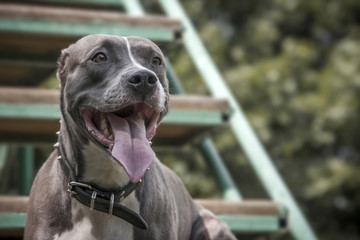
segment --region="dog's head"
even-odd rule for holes
[[[91,35],[83,38],[63,51],[58,64],[59,65],[57,74],[61,87],[61,111],[68,130],[72,136],[85,141],[92,141],[99,145],[124,167],[132,182],[137,183],[156,156],[150,147],[149,142],[155,134],[156,128],[167,111],[168,105],[168,82],[166,76],[166,66],[164,57],[160,49],[152,41],[138,37],[125,37],[105,35]]]

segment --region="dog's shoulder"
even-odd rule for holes
[[[213,239],[236,240],[236,239],[224,222],[217,218],[212,212],[198,204],[194,202],[192,198],[186,189],[182,181],[173,171],[163,164],[157,161],[158,166],[161,170],[164,178],[166,188],[165,190],[167,195],[173,196],[174,201],[175,199],[176,206],[173,206],[173,209],[177,209],[179,214],[179,217],[187,219],[187,223],[181,225],[186,227],[186,224],[190,224],[190,227],[184,229],[191,229],[190,236],[187,236],[186,239],[197,239],[209,240]],[[187,216],[180,216],[184,212]],[[182,208],[178,210],[178,206],[182,206]]]
[[[27,210],[27,216],[24,239],[34,239],[34,235],[39,237],[35,239],[49,239],[47,236],[51,237],[58,232],[71,228],[71,213],[64,210],[70,208],[70,199],[66,193],[66,189],[63,189],[65,185],[58,184],[59,182],[65,182],[66,180],[61,170],[60,164],[57,159],[57,152],[54,151],[40,169],[39,172],[34,180],[34,183],[30,192],[28,209]]]

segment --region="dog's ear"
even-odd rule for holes
[[[67,48],[62,50],[61,53],[61,54],[58,60],[58,66],[57,75],[56,73],[57,78],[60,82],[60,85],[64,84],[65,78],[65,74],[66,70],[69,60],[70,50],[71,46],[70,46]]]

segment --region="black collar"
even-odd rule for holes
[[[120,204],[120,202],[136,189],[139,183],[132,183],[131,181],[123,187],[117,188],[103,188],[92,183],[87,183],[78,181],[75,172],[66,158],[65,153],[59,143],[57,143],[53,146],[58,150],[58,159],[64,173],[69,177],[68,190],[70,196],[75,198],[78,201],[92,210],[97,210],[109,214],[109,218],[114,215],[124,220],[141,229],[147,229],[148,226],[144,219],[138,214],[130,209]]]

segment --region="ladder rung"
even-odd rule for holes
[[[220,200],[206,200],[194,200],[198,203],[212,211],[228,224],[233,231],[244,232],[276,232],[286,230],[286,211],[283,211],[279,205],[273,202],[261,200],[235,201],[232,202]],[[16,229],[23,228],[25,223],[25,214],[28,202],[28,196],[0,196],[0,230],[5,229]],[[0,232],[0,236],[4,234]]]
[[[210,210],[214,213],[218,215],[245,215],[268,216],[278,216],[285,215],[286,211],[278,204],[274,202],[270,201],[262,200],[256,200],[236,201],[214,200],[200,199],[195,201]]]
[[[27,103],[50,104],[59,104],[60,94],[59,90],[52,90],[36,88],[22,88],[0,87],[0,103],[17,104]],[[199,110],[220,111],[225,113],[229,111],[229,105],[227,101],[223,99],[219,99],[211,97],[202,96],[184,95],[170,95],[170,105],[172,109],[176,109]]]
[[[26,213],[1,213],[0,211],[0,239],[13,239],[13,238],[17,239],[21,239],[23,238],[24,230],[26,219]]]
[[[97,7],[106,7],[106,8],[123,6],[123,1],[121,0],[38,0],[35,2],[41,3],[57,5],[74,6],[79,6],[92,7],[90,8]]]
[[[254,200],[234,201],[218,200],[200,199],[196,199],[195,202],[201,205],[210,210],[217,215],[231,215],[254,216],[279,216],[286,217],[286,211],[283,207],[276,203],[271,201],[261,200]],[[0,196],[0,213],[8,212],[15,213],[25,213],[27,208],[28,200],[28,196],[6,196],[2,195],[4,196]]]
[[[82,36],[97,33],[104,33],[120,35],[134,35],[143,36],[154,40],[165,41],[171,41],[175,39],[180,39],[182,27],[180,21],[161,16],[156,16],[136,17],[113,11],[65,8],[63,7],[49,7],[32,5],[0,3],[0,31],[5,32],[33,33],[51,35]]]
[[[28,197],[26,196],[6,196],[2,195],[4,196],[0,196],[0,213],[26,213],[28,201]]]
[[[0,141],[22,141],[27,142],[28,140],[37,141],[53,141],[57,138],[54,133],[59,129],[60,110],[58,105],[59,99],[59,91],[55,90],[34,89],[26,88],[0,88]],[[229,106],[226,100],[207,97],[191,96],[170,96],[170,110],[157,131],[157,135],[154,139],[154,143],[163,144],[169,144],[185,142],[190,138],[218,126],[222,126],[226,123],[229,113]]]

